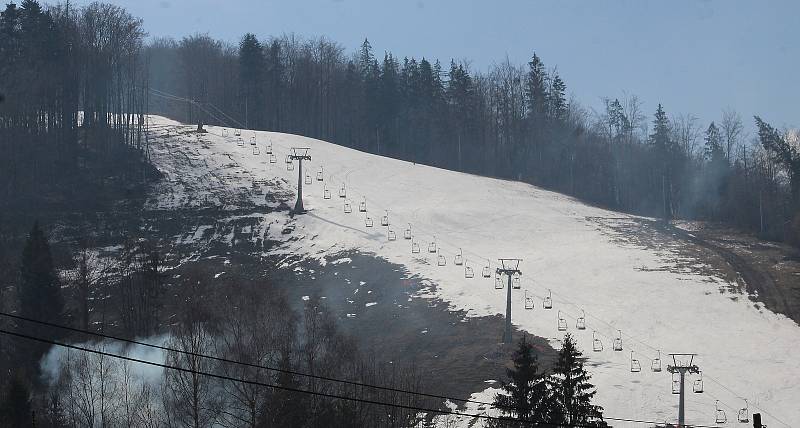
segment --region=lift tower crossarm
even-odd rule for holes
[[[693,364],[693,359],[696,354],[690,353],[671,353],[670,355],[673,359],[673,364],[667,366],[667,370],[671,373],[678,373],[680,377],[680,388],[679,403],[678,426],[681,427],[685,427],[685,411],[684,396],[685,374],[690,373],[696,374],[700,372],[699,366]]]

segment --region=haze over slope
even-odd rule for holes
[[[571,198],[521,183],[473,176],[363,153],[314,139],[280,133],[243,131],[240,143],[232,130],[209,126],[209,134],[196,136],[191,129],[160,117],[150,117],[156,137],[151,144],[152,161],[165,175],[149,202],[150,209],[174,209],[207,204],[222,205],[234,215],[239,202],[276,207],[280,202],[267,202],[261,192],[273,194],[292,207],[298,178],[297,162],[289,172],[285,159],[291,147],[308,147],[313,161],[302,164],[312,183],[304,185],[305,215],[290,219],[286,211],[267,213],[250,233],[254,240],[266,237],[286,242],[278,251],[301,254],[317,259],[353,248],[400,264],[434,284],[432,295],[473,316],[505,314],[506,292],[494,288],[494,277],[484,278],[481,271],[489,259],[493,270],[499,257],[522,258],[522,289],[513,291],[514,324],[533,334],[552,339],[554,347],[565,332],[557,330],[559,313],[589,359],[593,380],[598,388],[597,403],[604,406],[606,416],[675,419],[677,398],[671,394],[671,376],[666,370],[656,373],[648,370],[659,349],[666,369],[668,352],[694,352],[703,374],[706,393],[692,395],[687,402],[687,423],[711,425],[717,398],[732,421],[747,397],[751,410],[763,409],[767,425],[800,420],[800,392],[794,383],[800,372],[800,329],[793,321],[771,312],[735,290],[738,286],[710,273],[703,261],[684,257],[677,251],[680,244],[668,238],[646,245],[632,233],[621,233],[626,229],[634,230],[642,219],[586,205]],[[622,333],[624,351],[612,352],[612,341],[619,329]],[[639,374],[630,372],[631,350],[644,368]],[[592,331],[603,342],[603,352],[592,352]],[[553,309],[544,311],[541,301],[552,289]],[[576,330],[576,319],[584,310],[587,330]],[[447,265],[437,266],[437,254],[426,252],[432,242]],[[525,293],[534,300],[534,310],[523,310]],[[286,222],[297,225],[292,235],[280,234]],[[465,265],[456,267],[453,259],[462,251]],[[465,278],[465,266],[474,269],[474,278]],[[409,224],[414,240],[403,239]],[[382,216],[387,215],[390,227],[381,227]],[[367,213],[358,212],[361,201],[366,202]],[[412,242],[418,244],[421,252],[412,254]],[[395,232],[398,239],[389,241],[388,230]],[[375,226],[366,228],[366,216],[372,219]],[[266,152],[271,144],[276,163]],[[331,199],[324,199],[324,189],[330,190]],[[352,212],[347,214],[343,207],[349,202]],[[338,197],[342,187],[347,197]],[[323,181],[315,179],[321,170]]]

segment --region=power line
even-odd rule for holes
[[[521,419],[501,416],[491,416],[486,414],[451,411],[401,404],[384,402],[375,400],[307,390],[228,376],[175,366],[89,348],[16,332],[0,329],[0,333],[21,338],[104,356],[177,371],[211,377],[223,380],[271,388],[323,397],[384,406],[431,413],[446,414],[476,418],[512,422],[533,422]],[[539,425],[559,427],[591,428],[592,425],[538,422]],[[618,418],[603,418],[610,420],[639,423],[656,424],[660,422]],[[696,425],[688,426],[686,428],[715,428],[708,426]]]
[[[157,349],[170,352],[174,352],[196,357],[205,358],[216,361],[272,371],[345,384],[349,385],[421,396],[488,406],[500,409],[514,410],[516,408],[509,406],[503,406],[477,400],[463,399],[440,395],[381,386],[317,375],[312,375],[307,373],[250,363],[188,351],[180,350],[127,338],[70,327],[44,321],[35,320],[17,315],[0,312],[0,316],[11,318],[75,332]],[[657,422],[624,418],[608,417],[604,416],[605,420],[640,423],[659,423]],[[1,333],[17,335],[35,340],[45,341],[45,339],[39,339],[16,333],[0,330]],[[49,341],[48,343],[84,350],[80,347]],[[700,425],[692,425],[698,428],[707,428]]]

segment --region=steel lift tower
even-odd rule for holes
[[[310,148],[304,147],[298,148],[291,148],[291,153],[289,156],[290,160],[299,160],[298,171],[298,185],[297,200],[293,212],[296,214],[301,214],[305,213],[302,196],[303,174],[302,161],[305,160],[311,161],[311,156],[307,154]]]
[[[503,337],[503,343],[508,344],[512,344],[512,326],[511,322],[512,310],[512,301],[511,297],[512,293],[512,278],[514,275],[521,276],[522,272],[518,268],[519,264],[523,259],[503,259],[499,259],[501,266],[496,269],[496,273],[499,275],[507,275],[508,279],[507,290],[507,302],[505,324],[505,329]]]
[[[672,353],[673,364],[667,366],[667,370],[671,373],[678,373],[680,377],[679,402],[678,426],[682,428],[685,427],[685,406],[684,402],[685,382],[685,373],[691,373],[696,374],[700,372],[698,366],[693,364],[693,359],[696,354],[686,353],[682,354],[678,353]]]

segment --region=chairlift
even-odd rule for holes
[[[660,355],[660,350],[657,350],[657,357],[652,361],[651,366],[651,371],[654,372],[661,372],[662,370],[661,360]]]
[[[366,203],[365,197],[362,197],[362,201],[359,204],[359,212],[367,212]]]
[[[552,294],[550,289],[548,289],[548,296],[546,296],[543,300],[543,308],[546,309],[552,309],[553,305],[552,298]]]
[[[345,202],[344,205],[344,213],[352,213],[352,207],[350,203],[349,202]]]
[[[408,240],[412,239],[411,225],[409,222],[407,230],[406,228],[404,232],[404,239]]]
[[[381,226],[387,226],[389,225],[388,214],[388,210],[386,210],[386,214],[385,215],[381,217]]]
[[[328,190],[326,186],[324,186],[323,197],[325,199],[331,199],[331,194],[329,190]]]
[[[372,218],[368,216],[365,219],[365,227],[373,227],[373,223],[374,223]]]
[[[724,410],[720,409],[719,404],[719,400],[716,400],[715,405],[715,423],[719,424],[723,424],[727,422],[727,418],[725,413]]]
[[[482,272],[482,276],[485,278],[489,278],[491,277],[491,273],[490,262],[487,258],[487,265],[483,268]]]
[[[277,163],[277,157],[273,154],[270,153],[269,162],[269,163],[273,164]]]
[[[641,372],[641,366],[639,360],[634,358],[634,351],[631,351],[631,372],[636,373]]]
[[[680,394],[680,375],[677,373],[673,373],[672,378],[672,394]]]
[[[566,331],[567,329],[567,323],[565,319],[562,316],[560,311],[558,311],[558,323],[557,328],[558,326],[558,331]]]
[[[582,315],[576,319],[576,328],[579,330],[585,330],[586,328],[585,316],[585,312],[586,311],[582,310]]]
[[[287,170],[288,171],[293,171],[294,169],[294,165],[292,160],[290,156],[288,154],[285,161],[286,162]]]
[[[435,241],[435,237],[434,236],[434,240],[429,243],[428,248],[428,252],[431,253],[436,253],[437,251],[437,246]]]
[[[463,255],[461,248],[459,248],[459,253],[455,255],[454,260],[454,264],[458,266],[463,265]]]
[[[244,147],[244,142],[242,138],[240,136],[237,141],[237,146],[240,147]]]
[[[340,198],[345,198],[346,196],[346,189],[345,184],[342,184],[341,189],[340,187],[339,192],[338,194]]]
[[[534,309],[534,302],[532,297],[528,296],[528,290],[525,290],[524,303],[524,307],[526,310],[530,310]]]
[[[222,128],[222,137],[226,137],[228,136],[228,132],[227,128]]]
[[[745,407],[741,408],[738,412],[738,421],[741,423],[748,423],[749,421],[749,405],[746,399],[745,400]]]
[[[273,154],[273,145],[271,141],[270,143],[267,147],[267,154]]]
[[[594,330],[592,333],[592,343],[593,351],[596,352],[600,352],[603,350],[603,346],[601,340],[596,337],[596,333]]]
[[[470,278],[474,278],[474,272],[472,268],[467,264],[465,264],[465,278],[472,279]]]
[[[305,177],[304,184],[309,185],[313,184],[312,183],[312,177],[307,173]]]
[[[396,234],[396,232],[388,228],[387,229],[387,237],[388,241],[394,241],[397,239]]]
[[[258,146],[254,146],[253,149],[253,155],[257,155],[256,156],[260,155],[260,150]]]
[[[501,275],[498,273],[496,273],[495,276],[495,289],[502,289],[504,288],[504,284],[502,280]]]
[[[250,144],[252,146],[256,146],[257,144],[256,138],[255,135],[251,137]]]
[[[512,275],[512,288],[515,289],[520,289],[521,287],[521,282],[520,273],[515,271]]]
[[[412,241],[412,243],[411,250],[412,254],[419,254],[420,252],[420,248],[418,243]]]
[[[445,266],[446,264],[446,259],[443,255],[439,254],[438,255],[438,250],[437,252],[437,265],[440,266]]]
[[[241,130],[239,129],[235,129],[234,135],[238,137],[241,136]]]
[[[704,391],[704,387],[703,383],[702,372],[699,373],[699,378],[694,381],[693,386],[693,392],[696,393],[703,393]]]
[[[323,176],[323,167],[321,166],[319,171],[317,172],[316,176],[316,180],[319,181],[323,181],[324,177]]]
[[[621,330],[618,330],[618,337],[614,339],[613,344],[613,350],[616,351],[622,351],[623,349]]]

